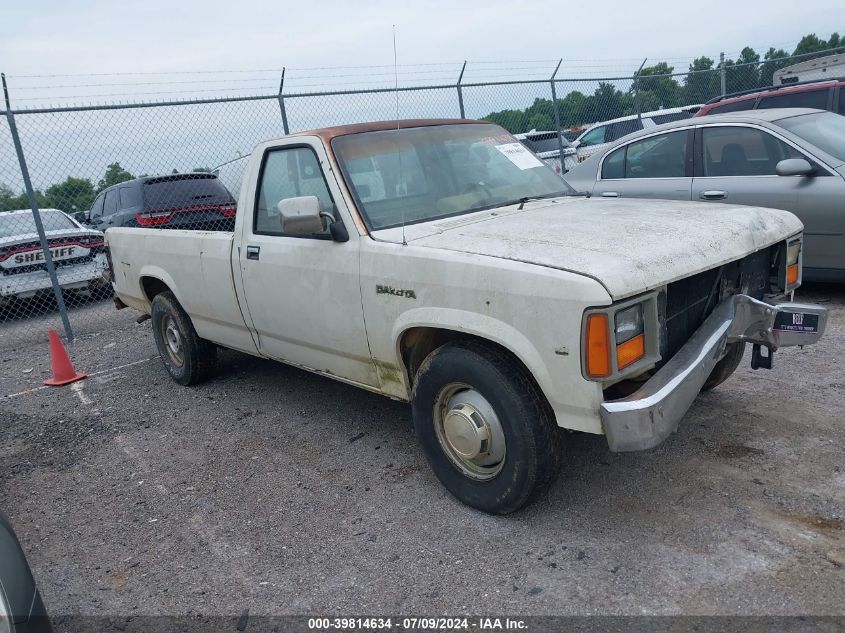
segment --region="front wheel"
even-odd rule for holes
[[[494,347],[472,343],[450,343],[432,352],[423,362],[416,374],[412,397],[413,418],[417,437],[435,474],[449,491],[462,502],[487,513],[506,514],[515,511],[531,502],[554,480],[560,465],[560,433],[548,405],[534,382],[521,365],[506,353]]]
[[[216,368],[216,346],[198,336],[189,317],[172,293],[167,291],[156,295],[152,301],[151,318],[154,337],[163,364],[174,381],[185,386],[201,383],[207,380],[213,375]]]

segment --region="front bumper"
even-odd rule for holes
[[[818,341],[824,331],[827,317],[827,310],[819,305],[792,303],[769,304],[745,295],[734,295],[720,304],[680,350],[658,372],[627,398],[603,403],[601,407],[602,424],[611,450],[620,452],[642,450],[654,447],[668,437],[677,427],[716,365],[725,354],[727,345],[736,342],[745,342],[767,347],[771,353],[780,347],[812,344]]]

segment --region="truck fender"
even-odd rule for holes
[[[447,308],[422,307],[405,311],[397,318],[392,332],[396,366],[402,368],[409,395],[412,387],[401,351],[401,342],[405,333],[412,328],[432,328],[449,330],[468,334],[494,343],[511,352],[530,372],[547,398],[553,387],[550,374],[539,352],[523,334],[512,326],[493,317],[473,312]]]
[[[172,277],[162,268],[155,265],[149,264],[143,266],[138,276],[138,280],[141,292],[150,305],[153,297],[148,297],[144,289],[143,280],[148,277],[157,279],[166,285],[184,308],[184,304],[181,299],[181,294]]]

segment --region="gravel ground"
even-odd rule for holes
[[[70,351],[78,368],[92,375],[74,388],[37,388],[50,369],[42,336],[10,347],[10,325],[0,323],[1,382],[0,505],[14,523],[52,615],[231,614],[363,613],[588,614],[845,614],[845,370],[845,286],[813,286],[802,291],[799,298],[824,302],[832,311],[826,336],[818,346],[778,351],[772,372],[750,370],[747,359],[732,380],[697,400],[678,432],[651,452],[612,455],[602,437],[570,433],[561,477],[541,502],[506,519],[483,515],[459,504],[442,489],[415,445],[408,406],[323,378],[232,352],[222,352],[219,377],[199,387],[183,388],[171,382],[157,358],[149,322],[137,326],[129,310],[113,314],[96,305],[78,309],[89,321]]]

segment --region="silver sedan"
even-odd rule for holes
[[[781,208],[795,213],[805,225],[803,262],[805,280],[845,281],[845,116],[818,110],[791,108],[748,111],[707,116],[669,123],[628,135],[567,173],[564,179],[575,189],[595,196],[675,199]]]

